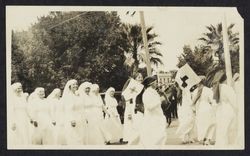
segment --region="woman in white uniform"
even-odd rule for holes
[[[152,77],[147,77],[143,82],[143,83],[146,88],[142,98],[144,106],[144,115],[142,123],[141,131],[140,136],[140,140],[143,146],[148,147],[154,145],[164,145],[166,142],[166,136],[167,138],[166,131],[166,119],[163,113],[161,106],[162,100],[161,102],[160,95],[156,92],[157,83],[156,79],[157,80],[156,76],[150,76]]]
[[[45,100],[45,92],[44,88],[40,87],[39,87],[35,89],[32,99],[29,100],[29,105],[30,115],[33,122],[33,133],[31,139],[32,137],[32,144],[39,145],[45,145],[54,144],[53,133],[53,126],[51,116],[50,107],[49,103]]]
[[[213,82],[214,98],[218,104],[217,108],[216,117],[216,140],[215,145],[221,147],[225,147],[233,144],[234,138],[236,136],[231,136],[231,133],[235,132],[234,131],[234,121],[236,118],[236,110],[235,106],[236,100],[236,95],[232,87],[226,84],[226,76],[224,72],[220,72],[216,73],[215,77],[217,77],[216,81]]]
[[[124,116],[123,135],[123,140],[124,142],[128,142],[128,144],[138,144],[139,142],[139,132],[140,130],[143,117],[143,111],[145,110],[138,110],[138,107],[143,108],[142,97],[143,90],[137,97],[136,97],[132,99],[125,101],[125,109]],[[142,73],[138,72],[133,77],[137,82],[142,83],[143,79]],[[125,90],[130,81],[130,78],[125,84],[123,88],[125,88],[122,90]]]
[[[82,121],[85,122],[84,127],[83,126],[84,130],[83,137],[82,135],[85,144],[87,145],[91,144],[92,140],[91,142],[89,136],[89,131],[91,131],[89,127],[89,120],[90,122],[93,117],[92,111],[92,101],[90,95],[90,88],[92,84],[93,83],[88,82],[84,82],[79,86],[78,93],[80,97],[80,100],[83,113],[82,114]]]
[[[106,91],[104,100],[105,102],[106,108],[108,112],[108,115],[105,115],[105,122],[106,122],[105,126],[108,130],[111,135],[112,135],[108,143],[117,142],[122,141],[122,126],[121,122],[120,117],[117,110],[118,103],[114,96],[115,92],[115,89],[112,87],[111,87]]]
[[[197,139],[202,143],[207,145],[212,143],[212,140],[214,136],[215,130],[215,108],[212,108],[216,105],[214,100],[213,97],[213,93],[212,89],[209,88],[203,85],[203,84],[205,77],[203,78],[202,76],[202,81],[198,84],[196,86],[197,88],[191,93],[192,95],[192,101],[196,108],[196,119],[197,135]]]
[[[193,143],[194,141],[195,136],[194,132],[195,124],[195,107],[192,105],[193,103],[191,99],[191,94],[189,90],[187,89],[183,90],[182,91],[182,100],[181,104],[178,109],[178,115],[179,125],[177,129],[176,134],[179,135],[182,140],[183,145],[184,144],[189,143]]]
[[[60,145],[64,145],[66,144],[65,131],[64,125],[65,117],[64,119],[65,114],[63,105],[60,99],[61,95],[61,91],[59,88],[55,88],[47,98],[47,100],[51,108],[52,124],[54,125],[53,130],[54,130],[54,134],[55,144]]]
[[[104,106],[103,101],[99,93],[99,86],[96,84],[92,84],[90,87],[90,92],[89,94],[91,99],[90,103],[85,105],[85,109],[87,116],[88,124],[87,128],[86,143],[89,145],[104,145],[107,140],[106,136],[104,136],[108,134],[105,132],[104,123],[103,125],[104,119],[104,113],[103,115]],[[84,92],[87,94],[89,93]]]
[[[241,86],[240,79],[240,75],[237,73],[235,73],[233,77],[234,83],[234,89],[236,94],[237,100],[237,104],[236,102],[235,106],[237,109],[237,126],[237,134],[235,142],[236,145],[243,146],[244,140],[244,108],[244,96],[243,91],[244,93],[244,87]]]
[[[83,135],[84,131],[83,130],[84,124],[85,124],[82,119],[84,114],[83,111],[83,107],[77,92],[78,87],[77,80],[73,79],[70,79],[66,84],[64,88],[63,94],[61,100],[64,106],[65,116],[65,124],[64,122],[66,138],[67,145],[80,145],[84,144]]]
[[[11,93],[12,91],[11,98],[11,102],[9,106],[9,111],[10,109],[8,116],[10,117],[9,120],[9,124],[10,122],[8,129],[10,128],[8,135],[9,136],[8,140],[8,144],[12,146],[13,145],[28,145],[29,143],[28,135],[29,131],[29,127],[28,129],[29,123],[29,119],[27,109],[27,103],[26,96],[24,95],[21,83],[14,83],[11,87]]]

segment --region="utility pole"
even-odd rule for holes
[[[228,32],[227,26],[226,15],[224,12],[224,18],[222,23],[223,37],[223,45],[225,60],[226,73],[227,79],[227,84],[231,86],[232,86],[233,82],[232,84],[232,72],[231,61],[229,49],[228,33],[227,30]]]
[[[148,46],[148,42],[147,38],[146,29],[144,17],[144,13],[143,11],[139,11],[141,24],[142,29],[141,32],[142,30],[142,35],[144,44],[145,52],[145,60],[144,60],[146,64],[147,70],[147,75],[150,76],[152,75],[152,73],[150,61],[149,51]]]

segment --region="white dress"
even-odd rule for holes
[[[81,101],[80,97],[73,94],[73,93],[66,98],[68,99],[62,99],[64,104],[65,112],[66,117],[64,125],[65,125],[65,129],[67,145],[81,145],[85,144],[84,140],[85,140],[84,136],[85,132],[86,122],[84,115],[84,106]],[[75,127],[72,126],[72,122],[75,122]]]
[[[189,91],[187,90],[183,90],[182,93],[182,104],[178,109],[178,115],[179,125],[177,129],[176,134],[178,134],[184,143],[185,142],[193,141],[193,140],[195,136],[194,132],[195,124],[195,116],[194,109],[195,109],[192,105],[191,95]]]
[[[140,132],[141,126],[142,125],[143,113],[142,113],[138,111],[137,112],[136,114],[135,112],[136,98],[133,98],[131,104],[130,101],[126,102],[126,106],[124,114],[124,118],[123,133],[123,139],[124,141],[128,141],[128,144],[138,144]],[[131,119],[129,119],[129,117],[131,114]]]
[[[117,110],[118,103],[114,97],[109,97],[108,99],[107,97],[105,101],[107,110],[110,115],[110,117],[106,115],[105,118],[105,127],[110,134],[109,142],[116,142],[120,141],[120,140],[123,136],[122,131],[123,131],[121,122],[119,114]]]
[[[33,127],[32,142],[32,144],[41,145],[50,145],[55,143],[54,140],[55,142],[53,135],[53,128],[51,114],[50,110],[50,106],[48,102],[44,99],[36,98],[32,100],[30,104],[31,110],[31,116],[32,120],[37,122],[38,126],[37,127]]]
[[[52,121],[56,123],[57,124],[53,127],[54,133],[55,144],[60,145],[65,145],[66,143],[65,132],[65,128],[64,124],[65,120],[65,115],[64,108],[63,104],[60,99],[52,98],[54,99],[50,99],[49,102],[51,106]]]
[[[104,116],[102,110],[103,106],[103,102],[100,96],[97,96],[93,95],[86,98],[85,97],[84,104],[86,117],[88,121],[86,133],[86,144],[91,145],[104,145],[106,140],[105,135],[106,135],[104,127],[103,128]]]
[[[244,92],[244,87],[241,87],[240,82],[241,81],[236,81],[234,85],[234,89],[236,94],[237,99],[237,103],[235,104],[235,108],[236,107],[238,111],[237,112],[237,135],[235,143],[237,145],[243,146],[244,142],[244,97],[243,90]]]
[[[205,140],[203,138],[212,139],[212,136],[213,138],[215,127],[215,109],[212,107],[216,107],[212,104],[214,104],[213,96],[213,92],[211,89],[204,86],[202,90],[202,91],[201,95],[199,99],[196,103],[196,117],[197,135],[199,141]],[[196,95],[198,90],[197,88],[194,92],[194,95]]]
[[[140,140],[142,145],[148,147],[146,146],[155,145],[164,145],[166,141],[166,119],[163,113],[161,106],[161,100],[159,95],[156,90],[151,87],[148,87],[143,94],[143,97],[142,97],[144,105],[144,114],[140,135]]]
[[[236,118],[235,111],[233,107],[231,106],[235,105],[236,101],[236,96],[234,91],[233,88],[225,84],[220,84],[220,100],[217,108],[216,117],[216,143],[214,143],[218,146],[224,147],[232,144],[233,139],[234,136],[231,135],[232,132],[234,132],[233,127],[233,122]]]
[[[29,127],[28,129],[29,123],[29,121],[27,109],[27,104],[26,97],[22,95],[21,97],[16,96],[12,98],[13,102],[10,105],[10,113],[9,111],[10,120],[9,120],[11,124],[8,125],[10,125],[8,142],[11,145],[27,145],[30,143],[28,138],[29,132]],[[14,124],[16,125],[16,129],[14,130],[11,129],[12,124]]]

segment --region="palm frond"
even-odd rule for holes
[[[206,26],[207,29],[211,32],[213,30],[210,26]]]
[[[161,52],[160,52],[155,48],[151,48],[153,49],[149,49],[149,53],[150,55],[154,55],[161,56],[162,58],[163,54],[162,56]]]
[[[149,33],[153,28],[153,26],[151,26],[147,28],[146,33]]]
[[[149,48],[154,47],[157,45],[162,45],[162,43],[157,41],[155,41],[148,44],[148,46]]]
[[[160,64],[163,65],[163,63],[161,59],[156,57],[151,57],[150,60],[150,62],[156,65]]]
[[[158,37],[158,35],[156,34],[147,34],[148,43],[149,42],[150,42],[154,40],[154,38]]]
[[[229,30],[233,28],[235,24],[233,24],[233,23],[229,25],[228,28]]]
[[[222,34],[222,24],[221,23],[217,25],[217,34]]]

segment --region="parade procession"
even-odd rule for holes
[[[154,12],[150,15],[147,10],[119,12],[109,11],[51,11],[46,15],[41,16],[37,22],[24,31],[11,30],[11,47],[10,51],[11,55],[9,67],[11,70],[7,85],[7,140],[8,148],[15,149],[29,149],[42,147],[60,149],[75,147],[79,149],[97,148],[106,149],[112,148],[127,149],[173,149],[188,149],[194,147],[200,149],[244,149],[244,48],[242,30],[239,23],[231,21],[231,10],[222,11],[218,24],[202,25],[202,31],[207,30],[200,38],[196,36],[195,45],[190,46],[185,43],[181,45],[180,54],[165,54],[164,46],[172,47],[168,42],[164,45],[164,34],[160,30],[167,31],[165,25],[163,29],[153,22],[154,28],[149,25],[151,17],[155,17]],[[127,24],[124,20],[132,18],[140,24]],[[174,14],[179,17],[174,9],[168,8],[165,13]],[[180,36],[184,43],[185,33]],[[178,34],[175,38],[171,38],[178,43]],[[170,60],[172,56],[176,58],[176,62]],[[167,63],[174,62],[173,68]],[[189,17],[188,8],[185,13]],[[152,32],[152,28],[160,31]],[[166,49],[167,53],[175,53]],[[187,29],[178,31],[192,31]],[[163,69],[170,69],[166,73]],[[163,50],[159,48],[162,44]],[[13,7],[8,10],[13,11]]]

